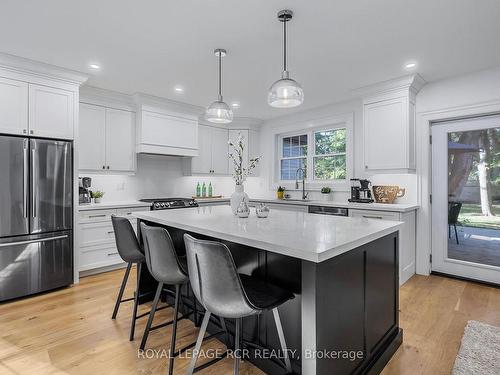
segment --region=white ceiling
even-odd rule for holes
[[[202,106],[216,99],[216,59],[212,52],[215,47],[227,48],[228,54],[224,61],[224,96],[227,103],[237,99],[241,104],[235,115],[262,118],[270,118],[290,113],[291,109],[277,109],[267,106],[267,89],[281,74],[281,27],[276,18],[276,11],[290,7],[296,14],[289,26],[289,67],[292,77],[301,83],[305,92],[305,103],[297,111],[343,100],[352,89],[407,74],[402,66],[411,59],[418,62],[418,72],[428,81],[500,65],[500,1],[496,0],[310,0],[306,1],[234,0],[144,0],[93,0],[79,1],[57,0],[2,0],[0,7],[0,51],[92,74],[88,84],[125,93],[141,92]],[[90,72],[88,65],[91,61],[99,63],[103,68],[99,73]],[[182,95],[172,89],[178,83],[186,89]]]

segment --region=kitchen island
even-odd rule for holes
[[[291,353],[294,373],[311,374],[352,374],[379,373],[403,340],[398,321],[398,230],[402,223],[391,221],[318,215],[272,209],[268,218],[258,219],[253,211],[248,219],[234,217],[229,206],[215,206],[175,210],[135,212],[133,216],[151,225],[159,225],[168,229],[179,252],[184,252],[183,233],[189,233],[196,237],[218,240],[228,244],[240,273],[252,275],[290,290],[295,294],[295,298],[280,307],[285,337]],[[280,348],[271,313],[244,319],[243,332],[245,340],[276,350]],[[249,359],[267,373],[285,373],[271,361],[259,358]],[[140,294],[155,289],[149,279],[145,276],[140,285]],[[228,321],[228,329],[232,332],[232,324]]]

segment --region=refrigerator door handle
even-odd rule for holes
[[[0,244],[0,248],[3,247],[7,247],[21,245],[36,243],[46,242],[51,241],[68,238],[68,235],[59,235],[61,236],[57,236],[48,238],[44,238],[33,240],[29,240],[16,242],[2,243]]]
[[[33,144],[32,153],[32,205],[32,217],[35,218],[36,216],[36,174],[36,153],[35,144]]]
[[[28,216],[28,182],[29,178],[28,173],[29,168],[28,163],[28,139],[24,139],[23,160],[23,214],[26,219]]]

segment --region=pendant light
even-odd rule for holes
[[[214,53],[218,58],[218,100],[214,101],[211,105],[207,107],[205,114],[205,119],[210,122],[224,124],[232,122],[233,118],[233,113],[230,107],[223,101],[221,85],[222,83],[222,57],[226,56],[227,53],[225,49],[215,49]]]
[[[286,27],[287,23],[292,19],[294,13],[290,10],[281,10],[277,15],[279,21],[283,23],[283,69],[281,79],[275,82],[270,88],[268,94],[268,104],[273,107],[284,108],[296,107],[302,104],[304,100],[304,95],[303,90],[299,83],[289,77],[289,72],[287,69],[287,50]]]

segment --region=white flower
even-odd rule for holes
[[[242,185],[248,176],[251,175],[253,169],[257,167],[258,163],[260,162],[261,156],[254,158],[250,159],[247,168],[243,167],[243,158],[244,148],[243,135],[239,131],[237,141],[228,140],[228,145],[232,147],[233,151],[229,153],[229,159],[231,159],[233,163],[234,170],[232,176],[235,181],[236,185]]]

